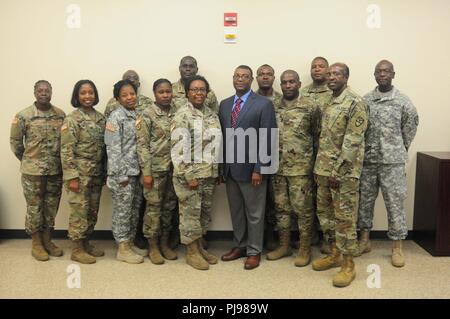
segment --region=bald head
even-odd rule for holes
[[[389,68],[393,71],[394,71],[394,67],[392,63],[388,60],[382,60],[378,62],[375,68],[376,69],[380,67],[382,65],[383,65]]]
[[[132,70],[128,70],[123,74],[122,79],[124,80],[128,80],[132,82],[136,87],[137,88],[141,87],[140,86],[140,80],[139,76],[136,71]]]

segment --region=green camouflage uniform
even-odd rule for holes
[[[356,227],[359,193],[359,180],[361,173],[364,156],[364,136],[368,123],[368,111],[366,103],[348,87],[337,97],[332,97],[328,105],[324,108],[318,152],[315,164],[314,171],[318,187],[317,198],[317,211],[322,229],[330,242],[335,241],[339,250],[346,255],[352,255],[356,253],[358,248],[357,244]],[[336,189],[329,188],[328,177],[335,177],[340,183],[340,187]]]
[[[28,234],[32,234],[45,228],[53,228],[61,196],[62,180],[62,175],[60,153],[60,129],[65,117],[65,112],[52,105],[48,111],[41,111],[33,104],[16,115],[12,122],[10,136],[10,145],[13,152],[21,162],[22,183],[24,195],[27,203],[27,209],[25,227]]]
[[[142,112],[144,110],[153,103],[152,99],[141,94],[138,94],[137,98],[136,111],[138,113]],[[119,107],[120,103],[113,97],[108,102],[105,109],[104,114],[106,118],[107,119],[113,111]]]
[[[184,106],[188,103],[188,100],[186,96],[185,91],[184,85],[180,79],[178,82],[172,84],[173,96],[173,101],[177,110]],[[210,90],[205,101],[205,105],[216,113],[218,113],[219,106],[218,105],[218,101],[216,97],[214,91]]]
[[[201,110],[195,108],[189,103],[180,109],[176,113],[171,126],[172,137],[171,141],[172,149],[172,160],[174,167],[174,172],[173,183],[179,202],[180,226],[179,225],[181,242],[187,245],[200,238],[206,233],[211,219],[211,214],[212,204],[216,182],[218,175],[218,165],[217,160],[209,159],[204,156],[207,152],[210,155],[221,148],[221,127],[218,115],[206,106]],[[182,152],[177,153],[179,140],[174,138],[174,132],[184,128],[188,134],[188,144],[187,154],[190,162],[179,160],[179,156]],[[188,187],[188,181],[196,179],[199,183],[198,189],[192,190]],[[202,153],[203,157],[199,160],[195,158],[194,151],[199,149]],[[211,153],[207,150],[212,146]],[[198,130],[193,130],[195,126]]]
[[[167,113],[164,111],[154,103],[139,115],[136,122],[137,148],[138,157],[140,166],[143,176],[152,176],[153,180],[153,185],[151,189],[144,188],[144,196],[147,201],[143,230],[145,238],[153,238],[160,235],[160,233],[169,233],[171,229],[172,215],[176,213],[177,201],[172,181],[172,173],[173,171],[171,159],[170,131],[171,121],[175,113],[175,107],[171,106]]]
[[[291,213],[293,212],[298,218],[298,224],[300,232],[306,236],[310,236],[313,219],[312,202],[312,180],[313,158],[313,129],[315,124],[314,111],[313,105],[305,98],[300,97],[292,101],[288,101],[284,99],[275,101],[275,109],[279,131],[279,168],[277,174],[272,177],[272,181],[275,200],[275,205],[278,230],[290,230],[291,224]]]
[[[105,153],[104,134],[106,121],[104,116],[98,112],[92,113],[93,118],[82,110],[78,109],[67,116],[61,129],[61,158],[63,173],[63,177],[68,196],[68,202],[71,210],[68,229],[69,237],[73,240],[77,240],[86,238],[93,232],[97,219],[101,193],[105,177]],[[79,178],[80,190],[78,193],[71,191],[68,187],[69,181],[76,178]]]

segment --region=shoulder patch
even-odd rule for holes
[[[355,123],[356,127],[358,127],[362,125],[365,121],[360,115],[356,120]]]
[[[135,125],[136,129],[140,130],[141,126],[141,123],[142,119],[140,118],[138,118],[135,123]]]
[[[116,130],[116,128],[112,123],[108,122],[106,124],[106,130],[110,131],[111,132],[115,132]]]

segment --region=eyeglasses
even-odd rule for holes
[[[204,95],[207,91],[206,88],[193,88],[188,90],[196,94],[199,93],[203,93]]]
[[[243,75],[239,75],[235,74],[233,77],[234,80],[244,80],[246,81],[250,79],[251,78],[250,76],[245,74]]]

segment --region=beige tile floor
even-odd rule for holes
[[[0,244],[0,298],[245,298],[401,298],[450,298],[450,257],[433,257],[412,241],[405,241],[406,267],[398,269],[390,265],[390,242],[382,240],[374,241],[372,252],[355,259],[357,276],[351,286],[346,288],[334,288],[331,284],[331,279],[337,269],[321,272],[313,271],[311,267],[298,268],[293,265],[293,257],[284,258],[278,261],[268,261],[264,258],[259,268],[249,271],[243,270],[243,259],[225,263],[220,261],[208,271],[199,271],[192,268],[185,263],[183,248],[179,248],[180,259],[159,266],[151,264],[147,257],[143,264],[131,265],[115,260],[116,247],[113,241],[95,241],[97,245],[106,250],[106,256],[98,259],[95,265],[80,265],[70,260],[70,242],[66,240],[54,241],[64,249],[65,255],[59,258],[52,258],[47,262],[39,262],[33,259],[30,253],[31,240],[2,240]],[[219,256],[231,248],[231,242],[223,241],[211,241],[209,250]],[[369,288],[367,282],[373,277],[373,273],[367,270],[371,264],[380,269],[380,288]],[[81,288],[68,288],[67,281],[72,282],[73,274],[69,266],[74,264],[79,265]],[[318,249],[314,246],[314,257],[320,256]]]

